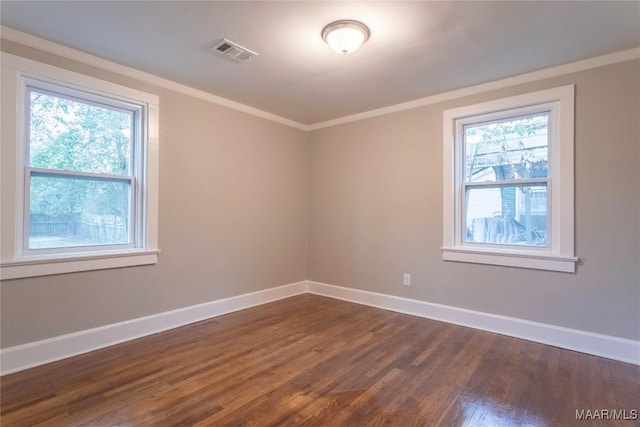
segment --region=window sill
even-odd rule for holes
[[[494,248],[487,249],[472,247],[442,247],[442,256],[444,261],[449,261],[493,265],[543,270],[575,273],[575,266],[579,259],[574,257],[549,254],[523,250],[511,250],[507,251]]]
[[[156,264],[159,250],[149,250],[136,249],[127,251],[107,252],[96,252],[89,254],[73,254],[23,257],[12,261],[3,261],[0,265],[0,280],[4,280],[31,277],[51,275],[75,272],[145,265]]]

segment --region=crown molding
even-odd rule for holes
[[[543,69],[528,73],[447,92],[385,107],[309,125],[309,130],[316,130],[402,111],[464,97],[536,81],[622,62],[640,59],[640,47],[579,61]]]
[[[115,73],[196,98],[281,124],[305,131],[310,130],[309,126],[256,108],[243,104],[197,89],[127,66],[63,45],[26,33],[4,26],[0,26],[0,38],[68,59]]]
[[[149,83],[170,90],[255,116],[304,131],[311,131],[380,116],[490,91],[613,64],[640,59],[640,47],[565,64],[507,78],[442,93],[410,101],[338,118],[309,125],[304,124],[194,88],[130,67],[26,33],[4,26],[0,26],[0,37],[4,39],[69,59]]]

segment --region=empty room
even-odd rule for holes
[[[1,149],[0,154],[0,425],[5,426],[466,426],[640,426],[640,1],[1,1],[0,6]]]

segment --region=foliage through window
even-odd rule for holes
[[[31,82],[27,85],[28,109],[28,159],[25,177],[28,187],[25,250],[115,245],[136,246],[136,203],[137,166],[133,161],[139,148],[140,107],[75,90],[61,90]]]
[[[159,96],[61,68],[2,52],[0,64],[1,71],[3,119],[0,164],[2,201],[0,205],[2,244],[0,262],[0,280],[152,264],[157,263],[158,252]]]
[[[29,188],[28,249],[34,249],[118,244],[132,244],[132,197],[134,193],[135,179],[133,175],[132,150],[135,145],[135,128],[137,109],[133,108],[129,110],[90,102],[29,86],[29,165],[28,170]]]

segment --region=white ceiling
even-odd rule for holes
[[[47,39],[305,124],[312,124],[553,66],[640,46],[640,2],[563,2],[409,1],[375,2],[239,1],[226,2],[200,1],[2,1],[0,5],[0,21],[3,25]],[[321,40],[320,32],[327,23],[340,19],[358,19],[371,28],[371,38],[359,51],[347,56],[337,55]],[[235,63],[210,51],[209,47],[222,38],[227,38],[257,52],[259,56],[246,63]]]

